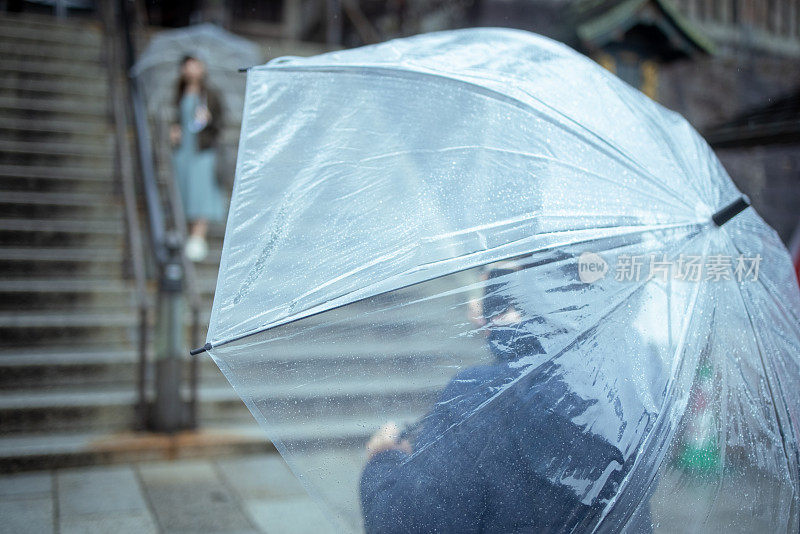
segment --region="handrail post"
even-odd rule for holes
[[[162,264],[160,272],[157,319],[157,333],[155,359],[155,386],[156,396],[151,423],[154,430],[172,433],[184,428],[186,421],[181,384],[185,350],[183,340],[183,317],[184,313],[183,296],[184,273],[181,257],[181,240],[177,234],[169,233],[166,240],[167,260]]]

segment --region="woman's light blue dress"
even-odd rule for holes
[[[180,111],[181,143],[173,153],[173,172],[179,188],[186,218],[190,222],[202,219],[212,222],[223,222],[225,215],[225,198],[216,181],[216,154],[214,149],[199,150],[197,133],[191,129],[199,99],[199,95],[195,93],[187,93],[181,99],[179,107]]]

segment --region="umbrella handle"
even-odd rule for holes
[[[717,212],[713,214],[712,219],[716,226],[721,226],[750,206],[750,200],[746,195],[742,195],[740,198],[717,211]]]

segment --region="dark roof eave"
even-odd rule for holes
[[[700,31],[687,19],[667,0],[654,0],[660,8],[669,18],[684,36],[702,52],[713,56],[716,52],[716,48],[713,42],[700,33]]]
[[[671,38],[676,49],[688,55],[694,52],[713,54],[715,51],[713,43],[700,34],[667,0],[622,0],[612,7],[583,17],[578,13],[576,32],[580,40],[590,48],[598,48],[603,46],[615,36],[630,29],[637,21],[637,14],[648,1],[653,1],[673,30],[661,26],[661,30],[670,38],[670,34],[676,34],[687,44],[683,45],[674,42]]]

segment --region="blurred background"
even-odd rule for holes
[[[276,495],[295,498],[303,510],[310,506],[249,412],[208,356],[188,357],[188,349],[204,345],[225,224],[211,222],[207,232],[208,253],[192,262],[183,253],[188,231],[184,204],[172,171],[170,129],[175,120],[174,92],[181,58],[188,53],[203,60],[225,111],[217,149],[218,185],[223,198],[231,193],[246,74],[238,70],[285,55],[310,55],[431,31],[480,26],[501,26],[533,31],[569,44],[663,105],[682,114],[706,137],[738,186],[799,259],[800,224],[800,0],[321,0],[43,1],[0,0],[0,392],[0,473],[16,473],[2,478],[0,512],[36,531],[72,527],[92,530],[124,516],[134,530],[291,530],[277,518],[292,516],[291,499],[273,502]],[[323,439],[362,446],[375,426],[329,424],[285,430],[286,440]],[[310,365],[330,365],[331,354],[294,347]],[[288,403],[294,399],[290,377],[270,394]],[[116,466],[103,472],[61,469],[100,465]],[[354,360],[351,375],[369,374]],[[363,395],[363,385],[354,379],[347,386]],[[74,508],[59,491],[78,495]],[[111,498],[107,488],[133,488]],[[221,523],[196,523],[207,513]],[[196,458],[183,469],[171,461]],[[347,398],[347,390],[319,394]],[[100,507],[80,515],[87,502]],[[169,514],[183,508],[182,520]]]

